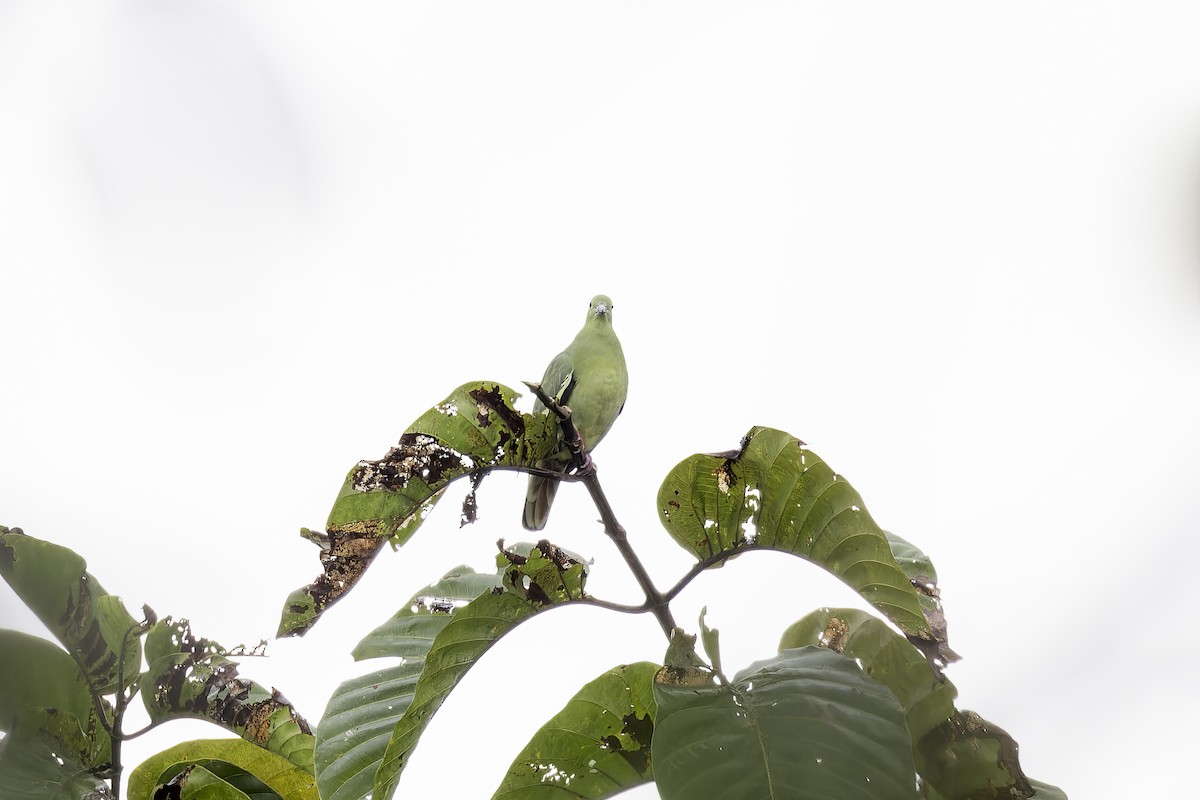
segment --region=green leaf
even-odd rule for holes
[[[608,798],[653,779],[650,749],[655,711],[652,682],[659,666],[648,662],[615,667],[587,684],[552,718],[539,730],[513,762],[505,778],[493,796],[493,800],[551,800],[558,797],[597,800]]]
[[[936,674],[922,655],[907,639],[897,633],[880,620],[861,610],[845,608],[823,608],[809,614],[789,627],[781,637],[780,650],[806,646],[821,646],[858,660],[866,674],[884,684],[898,699],[905,711],[908,729],[914,739],[919,738],[943,723],[955,713],[954,701],[958,692],[952,683]]]
[[[910,739],[898,701],[883,685],[865,676],[852,660],[822,648],[806,647],[784,651],[737,674],[730,684],[701,687],[654,683],[657,712],[652,750],[656,783],[664,800],[745,797],[829,800],[882,798],[889,800],[917,797]]]
[[[1035,790],[1034,800],[1067,800],[1067,796],[1063,790],[1056,786],[1046,784],[1036,780],[1029,781]]]
[[[1003,798],[1032,798],[1039,794],[1048,798],[1061,797],[1061,789],[1043,784],[1039,790],[1024,774],[1019,765],[1017,743],[1002,729],[971,711],[958,711],[948,720],[918,740],[917,748],[922,764],[921,777],[944,797],[974,800],[999,800]]]
[[[76,662],[59,647],[46,640],[9,630],[0,630],[0,730],[13,732],[19,718],[25,715],[24,729],[53,744],[56,753],[71,753],[73,760],[88,768],[107,764],[111,758],[111,741],[98,715],[86,682]]]
[[[842,580],[911,636],[932,640],[934,636],[925,620],[916,591],[894,559],[888,540],[866,510],[862,499],[852,486],[796,438],[777,430],[755,427],[747,434],[739,451],[713,455],[696,454],[684,460],[669,473],[658,494],[660,519],[674,540],[701,560],[750,548],[765,548],[790,553],[811,561]]]
[[[722,664],[719,645],[719,630],[710,628],[705,624],[705,618],[707,611],[707,607],[703,607],[699,618],[700,636],[702,646],[715,674],[723,677]]]
[[[302,533],[321,545],[322,576],[288,596],[277,635],[303,635],[326,609],[354,587],[387,539],[399,547],[417,531],[450,482],[467,475],[480,476],[492,468],[532,466],[558,444],[558,426],[548,415],[525,415],[512,408],[518,393],[495,382],[466,383],[415,421],[381,460],[361,461],[349,471],[327,521],[325,534]]]
[[[43,708],[25,708],[12,719],[10,733],[0,744],[0,795],[6,800],[103,800],[112,796],[105,781],[93,774],[95,768],[86,761],[94,761],[94,753],[80,754],[79,749],[89,750],[90,743],[83,743],[78,721],[74,715],[62,711],[52,712]]]
[[[86,718],[93,706],[88,686],[77,664],[63,650],[47,640],[15,631],[0,629],[0,730],[10,731],[17,714],[25,708],[34,707],[54,708],[71,713],[80,718]]]
[[[184,769],[169,782],[170,796],[177,797],[181,800],[252,800],[248,795],[201,765],[190,765]]]
[[[425,659],[436,637],[447,625],[457,611],[479,596],[501,587],[499,576],[479,574],[466,567],[458,567],[445,575],[442,580],[421,590],[393,617],[362,640],[353,652],[356,659],[395,657],[403,659],[398,665],[378,670],[342,683],[334,693],[317,728],[315,760],[323,800],[358,800],[373,791],[376,770],[381,763],[393,729],[411,705],[417,682],[425,666]]]
[[[24,534],[20,529],[0,527],[0,572],[17,594],[61,642],[80,666],[94,691],[101,695],[117,691],[118,672],[125,688],[137,678],[141,661],[140,639],[135,635],[125,635],[138,625],[116,596],[108,595],[96,579],[86,572],[86,561],[71,550]],[[118,661],[123,652],[123,665]]]
[[[913,745],[914,758],[928,797],[980,800],[987,798],[1032,798],[1034,787],[1019,768],[1016,743],[1002,730],[971,712],[957,710],[953,704],[958,692],[952,683],[939,675],[911,643],[881,621],[858,609],[824,608],[811,613],[788,628],[781,637],[780,650],[815,644],[859,661],[865,674],[885,685],[902,704]],[[1060,799],[1054,787],[1046,787],[1045,797]]]
[[[186,620],[174,621],[169,617],[154,623],[147,635],[147,654],[153,658],[141,688],[143,702],[152,720],[190,717],[208,720],[228,729],[252,743],[279,755],[310,773],[314,770],[313,755],[314,739],[307,723],[278,690],[268,690],[257,683],[238,677],[238,664],[225,656],[229,652],[212,641],[194,637]]]
[[[278,755],[241,739],[213,739],[184,742],[150,757],[130,773],[128,787],[128,800],[154,800],[156,789],[195,765],[202,771],[189,773],[187,790],[194,792],[209,785],[218,785],[218,781],[255,800],[262,800],[266,797],[277,797],[283,800],[319,800],[316,782],[312,775]]]
[[[394,727],[375,778],[373,797],[380,800],[391,797],[411,754],[424,730],[445,699],[466,673],[493,644],[523,621],[546,609],[583,598],[584,570],[576,558],[543,540],[526,556],[504,550],[498,557],[502,571],[501,587],[480,595],[455,613],[433,640],[408,708]],[[551,570],[546,567],[547,560],[554,565]]]
[[[947,627],[937,583],[937,573],[930,557],[914,545],[896,534],[883,530],[898,565],[905,574],[916,592],[927,623],[934,636],[933,641],[914,638],[913,642],[933,664],[947,665],[961,659],[949,646]]]

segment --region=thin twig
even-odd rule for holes
[[[667,602],[671,601],[683,591],[689,583],[706,570],[732,557],[748,551],[764,549],[750,545],[745,545],[735,549],[723,551],[698,562],[670,589],[662,597]]]

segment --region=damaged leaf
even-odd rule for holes
[[[935,669],[957,661],[961,658],[949,645],[947,625],[942,606],[940,592],[937,585],[937,574],[930,558],[917,547],[901,537],[889,531],[883,531],[898,565],[908,578],[917,594],[923,614],[934,636],[934,641],[917,637],[910,637],[911,642],[920,649]]]
[[[185,742],[150,757],[130,773],[128,787],[128,800],[151,800],[174,797],[170,790],[162,791],[161,787],[174,782],[174,788],[187,789],[194,793],[206,782],[210,785],[223,783],[253,798],[278,796],[287,800],[318,800],[316,781],[312,775],[278,755],[240,739],[214,739]]]
[[[499,542],[500,553],[497,557],[497,566],[504,578],[506,586],[517,594],[540,605],[560,603],[584,598],[588,567],[579,556],[556,546],[544,539],[533,545],[522,543],[507,551],[503,546],[503,541]]]
[[[308,724],[277,690],[268,690],[256,683],[239,677],[237,664],[226,656],[233,654],[214,642],[193,636],[187,620],[174,621],[168,617],[153,625],[146,638],[146,650],[150,665],[141,688],[144,705],[152,720],[186,717],[205,719],[228,729],[250,742],[277,754],[310,773],[313,769],[313,738]]]
[[[898,701],[884,686],[865,676],[852,659],[816,647],[790,649],[737,673],[731,682],[700,687],[653,683],[657,707],[652,748],[655,781],[663,800],[680,800],[698,797],[813,798],[856,800],[916,798],[911,744]]]
[[[777,430],[755,426],[746,436],[738,452],[715,455],[696,454],[677,465],[663,483],[658,494],[660,519],[676,542],[700,559],[750,548],[772,549],[797,555],[829,571],[856,591],[909,635],[934,642],[934,634],[926,621],[916,591],[895,560],[886,537],[868,513],[861,498],[850,484],[796,438]]]
[[[493,796],[493,800],[514,800],[535,796],[598,799],[612,797],[630,788],[653,780],[651,745],[655,712],[652,685],[658,666],[648,661],[614,668],[587,684],[553,717],[539,730],[512,763],[505,778]]]
[[[19,596],[64,646],[83,671],[92,689],[99,695],[117,692],[119,676],[124,689],[137,678],[141,661],[141,642],[136,634],[138,625],[117,597],[108,594],[94,577],[87,572],[84,559],[69,549],[25,534],[19,528],[0,527],[0,573]]]
[[[558,444],[558,427],[545,415],[525,415],[512,408],[518,393],[498,383],[479,382],[462,386],[419,418],[381,459],[360,461],[348,474],[327,521],[321,556],[324,573],[308,586],[293,592],[286,603],[278,635],[303,635],[328,607],[352,589],[386,540],[399,547],[414,534],[452,481],[470,474],[474,482],[462,512],[464,522],[473,521],[478,509],[475,494],[479,476],[496,467],[533,466]]]

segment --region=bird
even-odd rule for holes
[[[571,420],[583,443],[583,453],[588,454],[599,444],[623,409],[627,397],[628,375],[623,350],[613,327],[613,303],[606,294],[592,297],[583,327],[568,346],[552,360],[545,371],[540,385],[547,395],[571,409]],[[536,531],[544,529],[559,483],[558,479],[539,475],[530,475],[523,515],[525,530]],[[563,471],[571,464],[572,455],[564,442],[536,465],[540,468]],[[534,413],[549,413],[545,405],[538,399],[534,405]]]

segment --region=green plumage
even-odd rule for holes
[[[612,302],[607,296],[599,295],[592,299],[584,325],[570,345],[550,362],[541,381],[543,390],[561,404],[570,406],[572,422],[582,439],[584,452],[589,453],[599,443],[623,409],[628,389],[628,377],[623,351],[612,325]],[[526,530],[536,531],[544,528],[559,483],[556,479],[531,475],[522,519]],[[564,443],[537,465],[543,469],[563,470],[570,464],[571,455]],[[534,406],[534,413],[549,412],[538,400]]]

